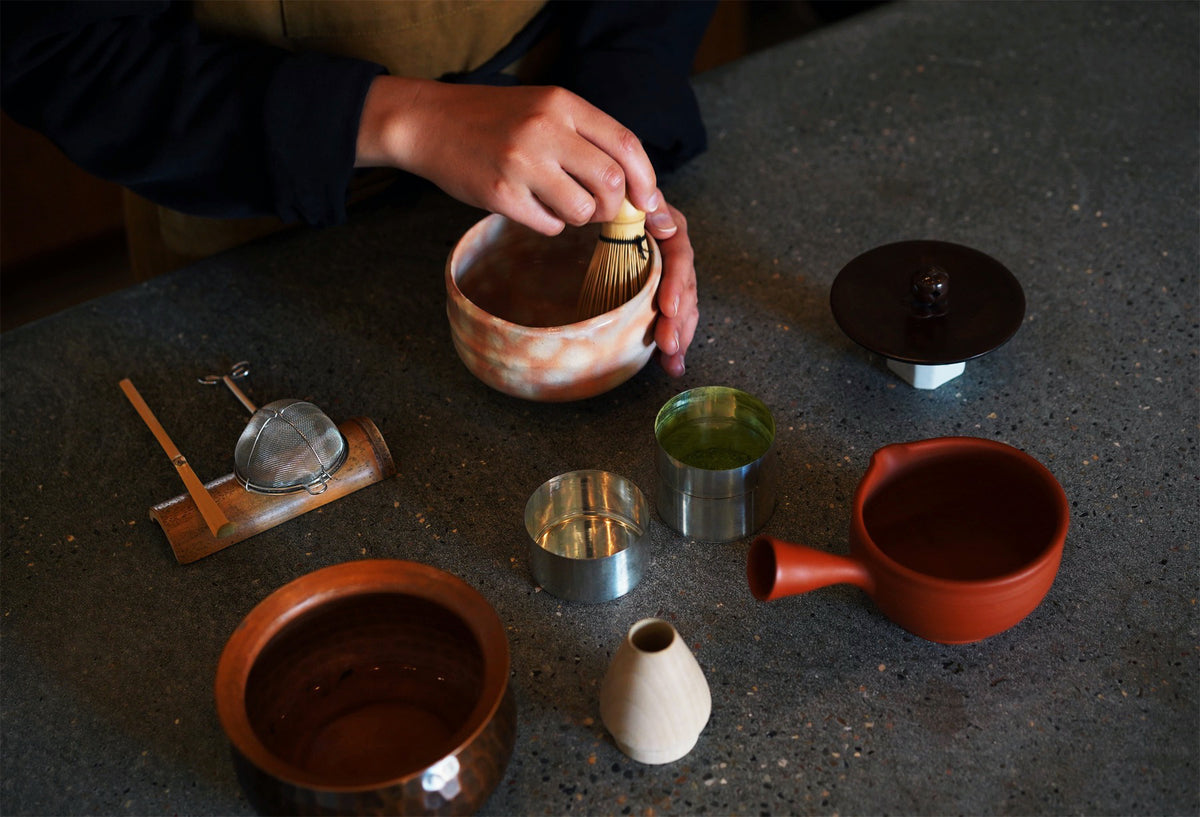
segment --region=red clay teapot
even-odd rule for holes
[[[853,498],[849,556],[842,556],[764,536],[752,543],[746,566],[751,592],[761,600],[768,601],[838,583],[854,584],[864,590],[890,619],[921,638],[944,643],[970,643],[1010,629],[1036,608],[1051,587],[1059,566],[1070,519],[1066,494],[1047,468],[1026,453],[1005,444],[981,438],[945,437],[886,446],[875,452]]]

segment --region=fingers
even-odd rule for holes
[[[555,236],[562,232],[566,226],[565,222],[543,203],[531,195],[526,204],[519,206],[515,205],[502,211],[505,216],[546,236]]]
[[[678,231],[678,227],[670,211],[660,204],[659,209],[647,213],[646,225],[651,234],[659,241],[673,237]]]
[[[658,243],[662,254],[663,273],[657,296],[660,315],[655,327],[655,340],[660,352],[660,363],[669,374],[677,377],[684,373],[686,352],[692,342],[699,318],[697,281],[694,266],[694,253],[687,230],[687,223],[683,214],[663,201],[658,209],[647,215],[647,227]]]
[[[528,185],[514,184],[503,178],[492,189],[493,196],[487,207],[491,210],[547,236],[557,235],[564,230],[566,223],[555,208],[544,201]]]
[[[523,180],[531,192],[556,219],[573,226],[613,220],[625,197],[641,210],[649,212],[659,208],[661,200],[653,167],[640,142],[633,133],[610,116],[573,93],[560,87],[524,88],[530,108],[515,129],[503,166],[505,176]]]
[[[662,316],[673,319],[684,319],[689,311],[698,314],[696,276],[694,266],[694,253],[688,236],[686,219],[678,210],[664,203],[660,209],[647,215],[647,227],[658,243],[663,257],[663,274],[658,293],[658,303]]]
[[[513,165],[524,168],[521,175],[526,181],[530,191],[555,219],[573,226],[613,220],[626,196],[640,209],[648,213],[660,208],[662,197],[657,188],[653,167],[634,134],[609,116],[575,95],[561,89],[549,89],[544,103],[548,112],[539,121],[539,134],[529,133],[515,152],[520,157]],[[544,146],[541,153],[531,150],[532,145]]]
[[[531,191],[556,217],[573,226],[581,226],[593,222],[609,221],[615,216],[625,195],[625,175],[620,165],[590,142],[577,137],[561,139],[557,152],[545,158],[545,166],[530,178]]]
[[[576,128],[579,134],[593,144],[619,167],[623,182],[615,187],[637,207],[644,212],[650,213],[660,208],[662,197],[658,190],[655,171],[640,141],[634,133],[611,117],[579,98],[581,104],[576,117]],[[593,220],[600,221],[610,219],[616,212],[615,208],[603,218],[599,217]],[[600,207],[611,205],[610,200],[606,196]],[[618,196],[616,207],[621,202]]]

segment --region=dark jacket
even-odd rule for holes
[[[74,162],[95,175],[116,182],[153,201],[186,213],[217,217],[278,216],[285,221],[324,225],[344,221],[359,118],[369,84],[386,69],[375,63],[312,52],[294,52],[264,44],[206,36],[193,21],[186,2],[138,0],[131,2],[5,2],[0,3],[0,104],[13,119],[45,134]],[[509,81],[499,70],[552,27],[561,32],[563,47],[547,81],[571,89],[636,132],[659,172],[672,170],[705,149],[705,132],[689,81],[691,63],[714,4],[674,2],[552,2],[507,48],[477,71],[443,79],[456,82],[495,83]]]

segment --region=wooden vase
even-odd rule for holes
[[[634,624],[616,652],[602,683],[600,694],[601,719],[623,753],[634,760],[645,764],[665,764],[683,758],[695,745],[711,713],[711,694],[702,670],[689,648],[671,624],[661,619],[647,618]]]

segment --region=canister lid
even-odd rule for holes
[[[957,364],[990,352],[1013,336],[1023,320],[1025,305],[1024,291],[1012,273],[995,259],[969,247],[941,241],[915,240],[883,245],[857,256],[840,271],[831,288],[830,304],[836,322],[851,339],[867,349],[894,360],[919,365]]]

